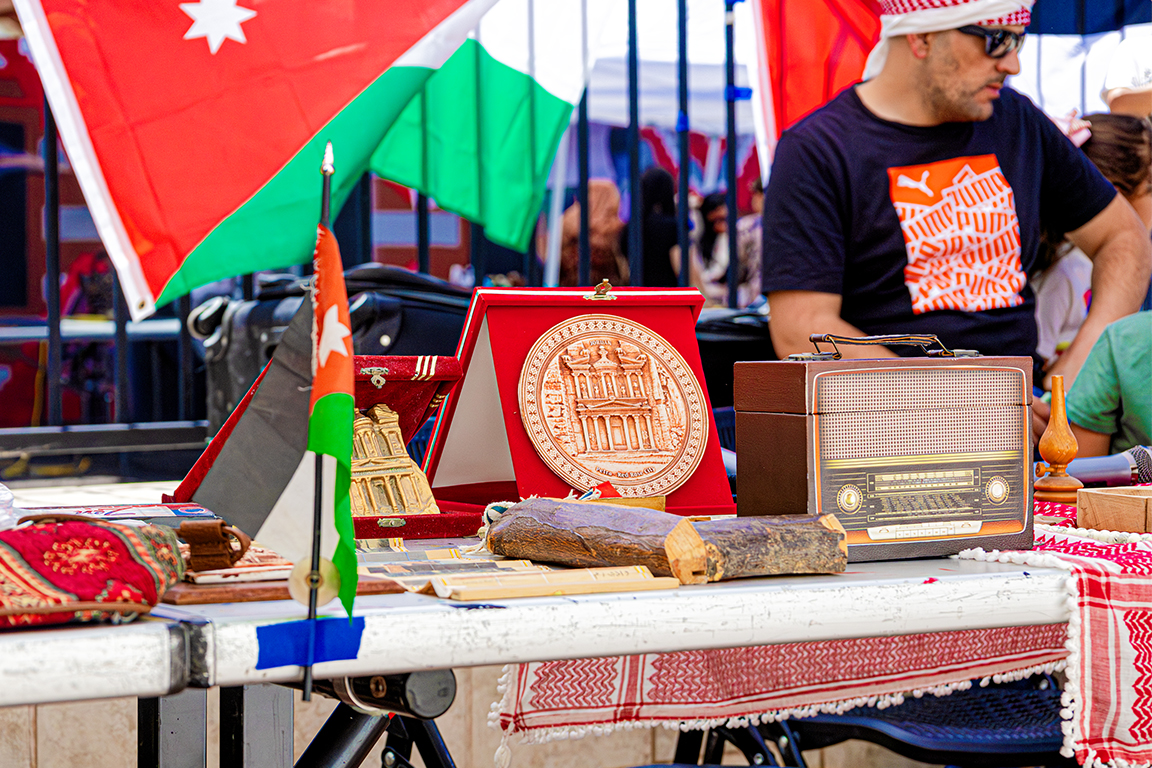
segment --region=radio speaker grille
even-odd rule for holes
[[[816,409],[818,413],[955,409],[979,409],[998,406],[1021,406],[1025,377],[1023,370],[970,367],[934,367],[910,369],[865,370],[819,375],[816,382]]]
[[[1021,399],[1025,380],[1023,371],[985,368],[940,368],[872,370],[818,376],[816,408],[820,416],[820,454],[826,459],[871,458],[1023,450],[1024,418]]]
[[[820,415],[820,453],[826,459],[840,459],[973,453],[996,451],[1020,451],[1023,447],[1023,420],[1021,406],[1001,406],[982,410],[916,411],[876,411],[851,414],[841,413]]]

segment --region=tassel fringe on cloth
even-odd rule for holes
[[[504,733],[495,761],[498,768],[507,768],[511,761],[510,743],[540,743],[656,726],[685,731],[720,726],[739,727],[824,713],[841,713],[859,706],[887,707],[902,703],[906,697],[941,696],[971,687],[1064,670],[1068,679],[1062,698],[1063,753],[1089,768],[1134,768],[1152,763],[1152,535],[1076,530],[1074,508],[1038,502],[1036,534],[1035,550],[1006,552],[964,551],[959,558],[1069,570],[1066,585],[1070,622],[1059,624],[658,654],[507,665],[488,722]]]

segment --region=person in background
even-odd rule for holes
[[[761,296],[762,265],[761,260],[762,242],[763,182],[758,176],[750,186],[750,200],[751,212],[737,220],[737,249],[741,266],[741,283],[739,289],[738,302],[740,307],[747,307]]]
[[[1038,334],[1037,352],[1044,360],[1045,369],[1052,368],[1059,355],[1075,337],[1088,312],[1090,298],[1092,263],[1082,251],[1064,238],[1064,232],[1046,232],[1039,259],[1048,266],[1031,281],[1036,297],[1036,315]],[[1146,228],[1152,228],[1152,120],[1126,115],[1097,113],[1073,122],[1072,131],[1088,129],[1091,133],[1081,146],[1083,152],[1134,208]]]
[[[1094,346],[1066,397],[1066,412],[1078,445],[1078,456],[1087,457],[1119,453],[1138,445],[1152,445],[1152,312],[1142,311],[1108,325]]]
[[[702,202],[700,211],[703,224],[698,251],[698,264],[694,264],[694,283],[706,297],[709,305],[728,306],[728,269],[729,265],[728,212],[725,193],[718,192],[706,196]],[[753,186],[754,213],[737,220],[737,246],[738,268],[737,307],[746,307],[760,297],[761,269],[760,258],[761,238],[760,213],[762,209],[763,194],[758,181]]]
[[[709,306],[722,306],[727,304],[727,275],[729,259],[728,247],[727,220],[728,211],[725,192],[713,192],[703,198],[700,205],[701,231],[694,260],[698,263],[692,264],[693,283],[704,295]]]
[[[1018,54],[1030,16],[1031,0],[988,2],[981,0],[881,0],[881,40],[868,59],[862,81],[785,132],[778,143],[765,199],[763,288],[772,306],[771,337],[778,355],[810,351],[809,334],[820,332],[844,335],[933,333],[949,348],[976,349],[988,355],[1034,356],[1037,342],[1033,295],[1027,277],[1035,271],[1042,227],[1058,220],[1094,263],[1091,308],[1075,339],[1050,371],[1072,379],[1106,325],[1139,309],[1152,271],[1152,243],[1133,209],[1039,109],[1003,82],[1021,69]],[[870,346],[841,348],[845,356],[872,357],[919,352]],[[1034,405],[1035,428],[1042,429],[1048,407]]]
[[[1111,112],[1141,117],[1152,116],[1152,37],[1130,36],[1123,40],[1116,48],[1110,61],[1101,95]]]
[[[657,165],[645,171],[641,178],[641,202],[643,237],[642,285],[653,287],[674,287],[678,285],[678,268],[673,265],[673,249],[678,243],[676,216],[675,185],[672,174]],[[633,226],[635,222],[630,222],[621,233],[620,240],[622,253],[628,257],[628,227]]]
[[[605,278],[614,286],[628,285],[629,267],[621,249],[620,237],[624,224],[619,217],[621,197],[618,189],[612,181],[604,179],[591,179],[588,184],[589,218],[590,268],[591,285],[595,285]],[[564,212],[562,226],[560,286],[570,287],[578,285],[580,218],[580,205],[578,200]]]

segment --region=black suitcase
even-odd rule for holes
[[[354,266],[345,271],[355,354],[369,355],[454,355],[470,301],[470,293],[436,278],[388,265],[372,263]],[[189,316],[189,329],[204,345],[207,386],[207,416],[213,434],[222,425],[269,360],[283,332],[303,300],[309,279],[286,276],[264,281],[254,301],[239,301],[217,296],[197,306]]]
[[[777,359],[769,334],[767,313],[754,309],[726,309],[714,308],[704,310],[696,323],[696,337],[700,348],[701,360],[710,402],[714,409],[733,406],[733,364],[738,361],[773,360]]]

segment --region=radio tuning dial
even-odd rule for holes
[[[849,514],[857,512],[861,507],[863,500],[861,490],[855,485],[849,484],[841,487],[838,492],[836,499],[838,508],[843,512]]]
[[[1007,481],[1001,476],[993,476],[987,483],[985,492],[988,500],[994,504],[1001,504],[1006,500],[1009,494],[1009,486]]]

